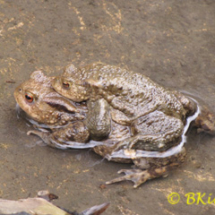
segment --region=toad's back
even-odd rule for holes
[[[73,67],[67,67],[65,72],[63,76],[70,75],[74,81],[83,81],[90,85],[90,89],[92,92],[90,95],[91,99],[96,99],[99,97],[106,99],[112,107],[121,111],[129,117],[138,117],[154,111],[155,110],[159,110],[166,113],[166,114],[181,117],[184,113],[184,109],[176,93],[165,89],[151,80],[145,76],[141,74],[137,73],[118,67],[104,64],[100,63],[95,63],[87,66],[83,67],[77,69]]]

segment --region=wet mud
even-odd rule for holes
[[[215,138],[204,134],[197,134],[195,129],[189,130],[186,146],[188,152],[186,161],[181,167],[170,173],[168,177],[147,182],[135,190],[130,182],[123,182],[118,184],[103,186],[104,182],[117,177],[117,171],[123,168],[131,168],[126,164],[118,164],[106,161],[89,150],[76,150],[64,151],[42,146],[41,142],[37,137],[25,135],[30,128],[25,120],[17,118],[13,93],[16,86],[28,78],[33,71],[42,70],[48,75],[55,75],[61,72],[63,67],[72,62],[77,66],[98,61],[123,67],[146,75],[158,83],[167,87],[187,92],[206,104],[215,112],[215,0],[189,0],[185,1],[161,0],[124,1],[120,0],[102,1],[88,0],[83,1],[77,0],[37,0],[0,0],[0,168],[0,198],[15,199],[35,196],[38,190],[47,189],[61,197],[54,203],[66,209],[81,211],[93,205],[105,202],[111,202],[110,208],[104,214],[111,215],[174,214],[213,214],[215,204],[208,204],[208,197],[215,198]],[[205,194],[202,201],[191,202],[185,195],[190,192]],[[181,198],[177,204],[170,204],[166,198],[173,192],[177,192]]]

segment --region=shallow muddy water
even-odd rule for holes
[[[171,88],[188,92],[207,105],[215,112],[215,0],[191,0],[183,1],[163,0],[131,1],[115,0],[111,1],[105,0],[98,1],[92,0],[37,0],[0,0],[0,168],[0,198],[11,199],[18,199],[36,195],[38,190],[47,189],[61,197],[54,203],[66,209],[81,211],[91,206],[105,202],[111,202],[110,208],[104,214],[110,215],[175,214],[213,214],[215,205],[207,203],[208,197],[215,198],[215,138],[204,134],[197,134],[195,128],[189,131],[186,146],[188,152],[186,162],[179,168],[174,171],[166,178],[149,181],[138,188],[134,190],[131,182],[124,182],[104,187],[99,185],[117,176],[117,171],[123,168],[130,168],[130,165],[113,163],[104,160],[89,150],[77,150],[63,151],[43,146],[38,138],[33,136],[27,136],[26,132],[30,129],[25,120],[17,118],[13,93],[16,86],[28,78],[33,71],[41,69],[48,75],[56,75],[61,72],[63,67],[72,62],[77,66],[98,61],[121,66],[146,75],[158,83]],[[205,194],[203,199],[206,204],[196,201],[193,205],[185,195],[190,192]],[[167,200],[167,196],[173,192],[177,192],[181,197],[179,203],[172,205]]]

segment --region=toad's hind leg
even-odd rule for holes
[[[117,144],[113,152],[125,147],[129,149],[135,149],[151,151],[164,151],[179,143],[181,140],[181,136],[182,130],[180,129],[176,130],[175,129],[174,138],[172,135],[172,131],[168,132],[170,133],[168,136],[168,133],[164,134],[158,134],[154,135],[148,134],[150,135],[140,134],[135,135],[137,136],[130,137],[117,143]]]
[[[129,180],[133,182],[134,184],[134,188],[136,188],[147,181],[148,180],[159,177],[164,176],[166,173],[167,175],[167,167],[160,167],[152,169],[148,170],[132,169],[123,169],[119,171],[118,170],[118,174],[124,173],[125,175],[112,180],[106,182],[106,184],[110,184],[123,181],[125,180]]]
[[[212,135],[215,135],[215,114],[209,110],[206,106],[201,106],[200,108],[200,112],[197,118],[195,120],[193,125],[197,127],[198,132],[204,132],[208,133]]]
[[[116,145],[115,151],[122,148],[136,149],[140,150],[157,151],[164,151],[179,143],[181,140],[184,127],[182,120],[171,116],[166,115],[159,111],[157,111],[152,113],[147,116],[142,117],[136,120],[133,124],[131,131],[133,136],[123,140]]]
[[[133,169],[127,170],[129,169],[123,169],[117,172],[120,173],[118,174],[124,173],[125,175],[112,180],[106,182],[106,184],[110,184],[123,181],[128,180],[132,181],[134,184],[134,188],[136,188],[147,181],[148,180],[156,178],[163,177],[167,176],[169,171],[175,167],[179,166],[184,160],[186,153],[185,148],[182,148],[182,151],[179,153],[166,158],[142,158],[138,160],[134,161],[137,167],[147,168],[146,167],[146,162],[147,160],[149,166],[146,170],[138,169]],[[141,165],[141,163],[144,163],[144,166]],[[143,162],[141,161],[146,160]]]

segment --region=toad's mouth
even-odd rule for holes
[[[23,118],[29,123],[36,126],[38,129],[41,128],[48,129],[61,128],[64,126],[60,125],[52,125],[40,123],[33,119],[22,109],[18,103],[16,103],[16,108],[17,118]]]

